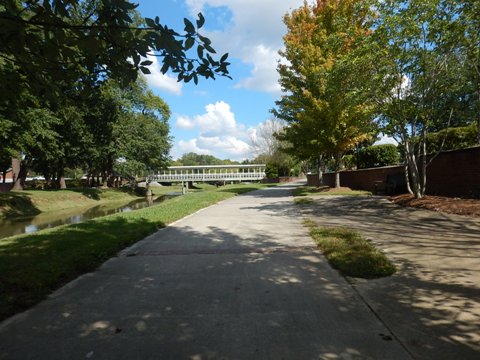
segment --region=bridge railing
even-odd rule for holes
[[[148,181],[170,182],[193,181],[224,181],[259,180],[265,178],[265,172],[246,172],[244,173],[240,172],[238,173],[215,173],[179,174],[167,174],[149,175],[147,178]]]

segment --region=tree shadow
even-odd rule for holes
[[[156,231],[160,227],[166,226],[162,223],[155,223],[149,220],[140,218],[124,218],[116,217],[107,222],[97,221],[92,221],[69,226],[61,226],[50,231],[32,234],[27,237],[19,236],[3,241],[0,247],[0,320],[28,308],[45,298],[49,293],[86,272],[94,270],[105,261],[116,254],[122,249],[132,244],[141,238]]]
[[[286,196],[290,195],[283,195],[283,192],[280,190],[287,188],[287,186],[279,186],[276,184],[273,185],[265,185],[267,190],[276,191],[275,194],[269,191],[265,191],[264,192],[265,188],[261,189],[252,186],[244,185],[241,187],[227,188],[219,190],[221,192],[226,192],[233,193],[239,195],[247,194],[247,196],[264,197],[269,197]],[[293,188],[288,187],[289,191]]]
[[[330,267],[319,253],[310,245],[292,246],[262,232],[253,237],[246,237],[214,225],[207,226],[201,231],[187,226],[175,225],[164,229],[120,253],[118,257],[108,261],[96,272],[83,277],[58,291],[28,315],[0,329],[2,341],[0,356],[6,359],[31,353],[40,358],[69,358],[73,356],[84,357],[92,352],[100,358],[109,356],[118,359],[319,359],[352,359],[409,358],[397,342],[389,340],[384,328],[372,315],[347,283]],[[34,339],[42,339],[40,346]]]
[[[382,319],[408,347],[416,358],[452,358],[477,359],[480,351],[480,290],[478,286],[480,277],[480,220],[472,218],[402,207],[392,204],[381,198],[353,198],[333,197],[328,199],[317,199],[314,204],[305,204],[298,207],[304,216],[323,226],[343,226],[357,230],[386,252],[399,268],[399,272],[390,278],[373,280],[351,280],[359,292]]]
[[[34,216],[40,213],[40,210],[34,205],[32,201],[28,196],[28,194],[24,194],[17,192],[10,192],[8,193],[0,193],[0,206],[4,209],[2,212],[5,218],[22,217],[27,217]]]

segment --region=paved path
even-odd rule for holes
[[[352,280],[357,290],[382,319],[402,341],[416,359],[480,359],[480,219],[397,206],[380,197],[319,197],[312,206],[301,206],[303,214],[321,225],[344,226],[357,229],[381,248],[397,263],[400,269],[393,277],[375,280]]]
[[[291,185],[254,192],[225,201],[184,219],[144,240],[118,257],[107,262],[96,272],[83,277],[65,287],[33,309],[0,325],[0,359],[116,359],[296,359],[410,359],[409,355],[362,301],[349,284],[326,264],[322,256],[315,251],[290,196]]]

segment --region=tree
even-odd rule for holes
[[[475,0],[464,0],[460,2],[453,0],[447,2],[453,12],[460,14],[453,19],[454,29],[454,34],[452,37],[453,44],[464,58],[461,69],[465,75],[461,79],[470,104],[470,113],[473,119],[476,119],[477,127],[477,143],[480,144],[480,30],[480,2]]]
[[[288,62],[279,64],[280,83],[284,94],[280,100],[276,102],[277,108],[272,111],[275,116],[288,122],[283,138],[292,144],[293,150],[298,149],[302,156],[319,157],[333,156],[337,174],[335,185],[340,186],[339,173],[342,156],[357,143],[362,141],[370,136],[372,108],[359,90],[363,85],[359,80],[359,64],[350,61],[359,43],[369,35],[369,25],[371,20],[369,3],[365,1],[349,1],[319,0],[313,7],[306,4],[283,17],[289,31],[284,38],[285,50],[280,53]]]
[[[215,74],[228,76],[226,54],[218,61],[214,60],[210,54],[216,54],[209,39],[197,32],[204,24],[204,16],[199,14],[195,26],[189,19],[184,19],[185,26],[183,35],[160,23],[158,19],[142,18],[134,11],[138,5],[126,0],[97,0],[93,1],[67,0],[26,1],[6,0],[0,7],[0,56],[20,73],[28,77],[30,85],[40,90],[56,90],[56,80],[92,78],[96,81],[110,77],[122,79],[124,84],[136,79],[139,70],[148,75],[148,67],[152,62],[145,59],[149,53],[161,57],[163,74],[170,70],[178,75],[178,79],[187,82],[193,79],[197,83],[198,77],[215,78]],[[196,57],[191,57],[189,51],[196,45]]]
[[[59,145],[59,138],[54,128],[59,122],[59,120],[54,113],[47,109],[37,108],[39,109],[28,109],[20,113],[18,118],[22,122],[15,124],[18,130],[18,134],[15,138],[17,148],[19,151],[15,157],[21,159],[20,164],[20,170],[18,176],[15,180],[13,190],[23,190],[28,172],[35,159],[45,159],[46,161],[54,159],[62,155]]]
[[[95,96],[90,97],[86,105],[84,120],[89,136],[86,140],[93,145],[87,153],[89,154],[88,171],[91,177],[97,176],[102,178],[103,186],[111,186],[113,182],[115,169],[125,175],[132,175],[142,174],[148,171],[156,171],[165,167],[168,160],[168,153],[171,146],[170,142],[168,121],[170,114],[168,106],[162,99],[154,95],[148,88],[144,79],[140,78],[128,87],[124,87],[119,83],[113,80],[104,83]]]
[[[201,154],[197,154],[193,152],[189,152],[191,153],[186,153],[181,156],[175,163],[179,166],[186,166],[209,165],[232,165],[239,163],[228,159],[221,160],[211,155]]]
[[[276,118],[272,118],[259,125],[254,133],[251,133],[250,140],[252,147],[256,155],[254,163],[263,163],[267,165],[267,173],[271,175],[275,173],[277,176],[290,176],[293,168],[295,168],[298,162],[293,159],[295,158],[283,149],[289,146],[286,141],[281,139],[281,135],[285,126],[284,122]]]
[[[90,117],[90,126],[82,121],[71,121],[60,113],[79,104],[81,109],[97,95],[102,83],[113,79],[125,87],[134,82],[140,72],[149,73],[148,66],[152,63],[147,56],[158,56],[161,60],[163,73],[170,71],[177,75],[179,81],[198,83],[199,77],[214,78],[218,75],[228,77],[227,53],[217,60],[213,58],[215,52],[209,39],[197,32],[204,24],[204,16],[199,14],[195,24],[184,18],[184,33],[179,33],[160,23],[159,19],[141,18],[135,10],[136,5],[127,0],[96,0],[92,1],[70,0],[29,0],[25,1],[7,0],[0,5],[0,112],[0,128],[7,128],[6,122],[12,122],[13,126],[8,125],[10,142],[0,142],[0,158],[12,153],[23,157],[20,174],[27,176],[28,166],[34,164],[27,154],[32,151],[24,147],[26,138],[34,139],[39,134],[28,134],[40,125],[45,125],[46,118],[63,120],[39,130],[58,131],[56,143],[60,152],[74,162],[73,154],[64,151],[69,145],[61,141],[75,142],[71,133],[61,131],[80,124],[79,135],[86,130],[105,130],[98,133],[86,131],[97,136],[97,144],[112,139],[98,138],[108,133],[111,121],[99,122],[107,127],[101,129],[101,124],[93,125],[94,120]],[[55,166],[49,158],[37,158],[36,163],[45,173],[52,174],[64,170],[63,156]],[[41,110],[43,119],[37,124],[29,124],[28,121],[37,121],[35,117],[27,116]],[[77,150],[85,150],[80,146],[70,144]],[[20,189],[23,183],[19,182],[15,186]],[[86,142],[94,139],[87,137]]]
[[[114,169],[118,170],[121,174],[134,176],[138,174],[151,173],[162,169],[166,167],[169,160],[168,154],[171,147],[171,139],[169,136],[169,129],[168,120],[170,116],[170,111],[168,106],[162,99],[155,95],[148,89],[144,80],[137,81],[131,92],[126,94],[132,97],[131,107],[119,120],[113,127],[113,135],[117,150],[117,159]]]
[[[427,182],[426,173],[427,162],[426,142],[429,129],[434,126],[438,129],[447,127],[456,105],[458,85],[454,75],[460,70],[457,52],[451,47],[449,25],[454,21],[455,15],[444,1],[438,0],[407,0],[401,1],[387,0],[379,2],[377,7],[379,12],[373,38],[375,43],[369,52],[378,56],[371,60],[377,64],[379,72],[375,78],[381,123],[383,132],[394,137],[401,146],[405,156],[406,180],[408,190],[418,198],[425,194]]]

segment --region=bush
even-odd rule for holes
[[[477,128],[475,123],[468,126],[444,129],[438,132],[427,134],[427,153],[435,153],[441,150],[444,151],[466,148],[477,145]],[[443,149],[441,146],[445,138]]]
[[[358,154],[358,168],[369,168],[386,166],[397,165],[400,160],[399,154],[396,146],[392,144],[385,144],[381,145],[377,145],[366,147],[360,150]]]
[[[279,174],[278,167],[270,163],[267,163],[265,169],[266,177],[270,179],[273,178],[278,178],[279,176]]]

